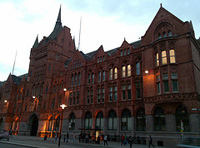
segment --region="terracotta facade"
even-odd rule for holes
[[[10,74],[8,78],[0,89],[1,93],[0,125],[2,129],[10,130],[15,134],[39,136],[45,135],[52,136],[59,131],[60,120],[62,123],[62,134],[71,133],[80,133],[81,129],[95,129],[100,132],[119,137],[122,134],[141,137],[141,142],[145,142],[150,133],[158,145],[172,146],[181,141],[181,130],[185,136],[195,136],[200,134],[200,73],[199,40],[195,39],[193,27],[191,22],[184,22],[169,12],[161,6],[149,27],[141,40],[129,44],[125,39],[120,47],[107,51],[101,46],[96,50],[86,54],[80,51],[76,50],[75,43],[71,36],[70,29],[61,23],[61,8],[54,29],[50,35],[39,42],[37,37],[30,53],[30,61],[28,74],[18,77]],[[68,105],[63,111],[63,118],[61,114],[62,111],[58,109],[62,103]]]

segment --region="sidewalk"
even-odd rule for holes
[[[41,148],[53,148],[58,147],[58,139],[56,143],[54,138],[47,138],[47,141],[44,141],[44,138],[31,136],[20,136],[16,135],[12,137],[14,138],[10,138],[10,141],[1,140],[0,142],[3,143],[7,143],[11,144],[24,146],[28,147]],[[64,143],[62,138],[61,141],[60,147],[63,148],[77,148],[84,147],[93,148],[104,147],[103,142],[103,140],[100,145],[96,144],[89,143],[85,143],[79,142],[77,139],[74,143],[73,140],[69,140],[69,143]],[[110,141],[109,140],[107,148],[124,148],[122,147],[128,148],[130,147],[129,144],[125,146],[121,146],[120,142],[116,142]],[[133,144],[132,148],[148,148],[148,146],[147,145],[139,144]],[[166,147],[156,146],[156,148],[168,148]]]

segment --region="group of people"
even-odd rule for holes
[[[93,143],[101,144],[100,143],[100,141],[104,141],[104,146],[108,146],[109,134],[107,135],[108,134],[102,135],[104,134],[99,134],[97,138],[96,137],[94,133],[91,137],[89,134],[81,133],[79,136],[79,141],[80,143],[81,139],[87,143],[89,142],[89,139],[92,139]],[[124,146],[128,144],[130,145],[130,148],[132,148],[133,140],[134,142],[135,138],[134,139],[130,136],[125,135],[127,134],[122,134],[121,137],[121,145],[125,145]],[[64,142],[68,143],[69,141],[69,134],[68,132],[65,136],[64,134]],[[152,138],[150,134],[149,137],[149,148],[152,146],[155,147],[152,142]],[[73,142],[75,142],[76,136],[75,132],[74,131],[73,138]],[[55,142],[57,142],[58,135],[59,134],[55,133]],[[139,136],[138,139],[139,141]]]
[[[135,138],[134,139],[130,136],[126,137],[128,136],[126,134],[122,134],[121,139],[121,145],[125,145],[124,146],[128,144],[130,144],[130,148],[132,148],[133,141],[137,138]],[[149,137],[149,148],[152,146],[155,147],[152,142],[152,138],[150,134]],[[139,140],[139,135],[138,137],[138,142]]]

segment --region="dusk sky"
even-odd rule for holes
[[[192,21],[196,38],[200,38],[200,21],[199,17],[200,11],[199,4],[199,0],[120,0],[0,0],[0,41],[1,45],[0,64],[0,81],[5,81],[12,70],[16,52],[17,50],[17,57],[16,59],[14,75],[21,75],[28,72],[30,51],[38,34],[39,41],[41,41],[44,36],[49,36],[53,29],[55,24],[60,6],[61,4],[61,13],[62,25],[70,28],[72,37],[75,36],[76,46],[78,47],[79,32],[80,24],[80,18],[82,17],[81,35],[80,46],[80,50],[86,53],[96,50],[102,45],[103,45],[105,51],[107,51],[120,46],[125,38],[129,43],[139,40],[140,37],[144,35],[160,7],[161,2],[163,7],[183,21]]]

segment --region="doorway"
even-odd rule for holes
[[[38,117],[36,115],[32,115],[32,117],[30,119],[30,136],[37,136],[38,124]]]

